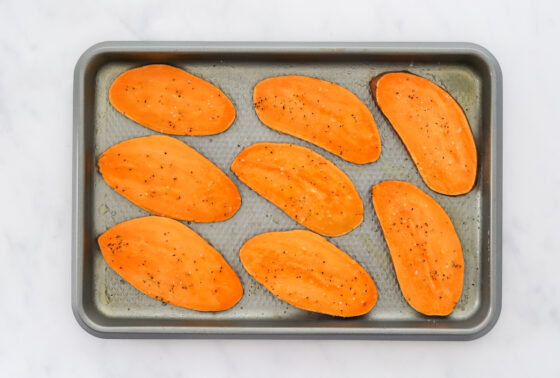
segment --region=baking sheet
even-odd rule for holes
[[[458,51],[462,46],[431,45],[431,57],[426,51],[414,53],[414,46],[400,46],[400,55],[390,52],[399,46],[313,45],[272,46],[267,44],[229,45],[143,43],[113,43],[99,46],[78,63],[75,98],[78,134],[75,154],[84,154],[75,158],[75,233],[74,272],[74,310],[81,324],[92,333],[105,337],[267,335],[341,337],[402,337],[469,338],[484,333],[497,318],[500,280],[499,209],[495,209],[500,162],[492,153],[499,153],[499,119],[498,77],[477,61],[483,51],[472,45],[464,45],[462,56]],[[243,204],[235,216],[223,222],[204,224],[185,222],[220,251],[239,276],[244,286],[244,296],[236,306],[227,311],[212,313],[199,312],[161,303],[139,292],[110,269],[104,261],[95,240],[98,235],[117,223],[148,214],[112,190],[103,180],[96,167],[97,158],[104,150],[123,140],[156,133],[119,114],[108,102],[108,89],[113,80],[127,69],[155,62],[172,64],[213,83],[225,92],[235,105],[237,116],[232,126],[222,134],[200,137],[178,137],[211,160],[235,182],[241,193]],[[302,228],[279,209],[241,183],[229,170],[232,160],[246,146],[259,141],[289,142],[309,147],[332,161],[352,179],[364,203],[364,222],[348,235],[329,239],[361,264],[375,280],[379,294],[378,302],[370,313],[354,319],[340,319],[296,309],[276,298],[247,274],[238,257],[239,248],[248,238],[263,232]],[[465,277],[462,297],[449,317],[426,317],[414,311],[402,297],[391,262],[389,253],[371,203],[371,186],[388,178],[409,181],[428,193],[439,202],[453,220],[463,247],[465,262]],[[369,87],[370,79],[384,71],[406,70],[430,79],[447,89],[464,109],[471,126],[479,154],[478,178],[474,189],[465,196],[452,197],[436,194],[425,186],[399,138],[374,104]],[[307,142],[270,130],[258,120],[252,105],[252,89],[263,78],[287,74],[307,75],[337,83],[355,93],[372,111],[381,136],[382,152],[378,161],[367,165],[352,164]]]

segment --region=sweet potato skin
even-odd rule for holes
[[[277,206],[298,223],[320,234],[328,236],[338,236],[349,232],[363,221],[363,203],[353,184],[346,174],[331,162],[315,152],[303,146],[283,143],[256,143],[242,150],[232,163],[231,168],[238,178],[256,192]]]
[[[189,228],[178,221],[163,217],[151,216],[129,220],[116,225],[109,229],[97,239],[105,261],[119,275],[137,289],[147,295],[160,301],[177,306],[200,311],[219,311],[231,308],[239,301],[243,294],[243,289],[239,278],[220,253],[201,237]]]
[[[462,293],[464,274],[464,259],[460,241],[450,218],[439,204],[431,197],[412,184],[400,181],[385,181],[374,186],[372,190],[373,204],[389,248],[398,281],[404,297],[411,307],[422,314],[445,316],[452,312]]]
[[[161,135],[153,135],[124,141],[111,147],[102,154],[98,161],[99,170],[105,180],[115,191],[143,209],[155,214],[181,220],[200,222],[213,222],[227,219],[234,215],[241,205],[241,198],[236,186],[219,168],[191,147],[175,138]]]
[[[344,252],[317,234],[304,230],[264,233],[249,239],[240,249],[240,259],[247,272],[276,296],[294,306],[306,310],[341,317],[358,316],[369,312],[377,302],[377,290],[373,279],[360,265]]]
[[[158,64],[144,66],[126,71],[117,77],[111,86],[109,92],[109,100],[116,109],[130,119],[148,128],[158,132],[177,135],[208,135],[220,133],[228,128],[233,123],[236,114],[234,106],[227,96],[217,87],[206,81],[181,69],[167,65]]]
[[[429,80],[414,74],[403,72],[389,72],[374,78],[370,83],[373,96],[380,109],[402,140],[426,185],[433,191],[448,195],[461,195],[469,192],[475,184],[477,168],[477,150],[468,120],[462,108],[445,90]]]
[[[254,89],[253,99],[256,112],[260,120],[266,125],[274,130],[300,138],[316,145],[350,162],[361,164],[369,163],[378,159],[381,151],[381,143],[375,121],[369,109],[358,97],[348,90],[334,83],[306,76],[288,75],[265,79],[257,84]]]

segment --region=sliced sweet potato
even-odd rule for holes
[[[406,301],[417,311],[427,315],[447,315],[452,312],[461,295],[464,275],[464,262],[461,244],[450,218],[439,204],[431,197],[412,184],[400,181],[385,181],[374,186],[372,190],[373,204],[389,248],[399,285]]]
[[[444,90],[429,80],[413,74],[402,72],[394,72],[380,75],[371,81],[371,90],[380,109],[387,118],[403,142],[424,181],[429,188],[439,193],[449,195],[460,195],[469,192],[474,186],[477,168],[477,151],[469,123],[460,105]]]
[[[377,290],[373,279],[360,265],[344,252],[317,234],[303,230],[292,231],[263,233],[250,239],[240,249],[240,259],[248,273],[275,295],[281,299],[296,307],[310,311],[344,317],[358,316],[369,312],[377,302]]]
[[[376,124],[370,111],[367,107],[358,97],[348,90],[334,83],[306,76],[289,75],[269,78],[260,82],[255,86],[253,98],[257,115],[264,124],[277,131],[300,138],[316,145],[348,161],[359,164],[369,163],[378,159],[381,149],[381,144]]]
[[[159,64],[144,66],[126,71],[117,77],[110,87],[109,94],[109,100],[116,109],[130,119],[148,128],[158,132],[177,135],[207,135],[219,133],[227,129],[235,119],[235,108],[229,99],[220,89],[208,82],[181,69],[172,66]]]
[[[246,185],[277,206],[293,219],[308,228],[318,233],[329,236],[338,236],[349,232],[363,221],[363,205],[360,197],[351,181],[345,173],[328,160],[310,149],[297,145],[282,143],[256,143],[242,150],[231,164],[231,169]]]
[[[98,242],[105,260],[112,269],[133,286],[145,294],[158,300],[178,306],[201,311],[219,311],[229,309],[239,301],[243,294],[243,289],[239,278],[217,250],[191,229],[178,221],[162,217],[150,216],[130,220],[116,225],[98,237]]]
[[[153,135],[127,140],[112,146],[101,155],[98,161],[99,170],[106,182],[116,191],[138,206],[155,214],[182,220],[200,222],[213,222],[228,219],[240,208],[241,197],[234,183],[217,167],[194,149],[175,138],[161,135]]]

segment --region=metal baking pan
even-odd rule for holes
[[[73,221],[72,260],[72,307],[77,320],[84,329],[96,336],[113,338],[242,337],[433,339],[474,339],[487,333],[498,319],[501,305],[502,87],[500,67],[494,57],[481,46],[463,43],[206,43],[178,42],[109,42],[95,45],[85,52],[76,64],[74,80]],[[188,225],[218,249],[238,274],[244,286],[244,296],[234,308],[220,313],[204,313],[167,305],[145,296],[123,280],[105,264],[95,238],[114,224],[148,214],[129,202],[104,183],[96,167],[98,155],[116,142],[155,133],[120,115],[108,102],[108,88],[117,75],[130,68],[151,63],[168,63],[182,68],[215,84],[227,94],[236,106],[237,118],[228,131],[212,136],[179,138],[200,151],[231,177],[240,189],[244,204],[235,216],[224,222]],[[327,157],[344,170],[354,182],[364,202],[364,222],[351,233],[330,240],[356,259],[372,275],[379,290],[379,302],[369,314],[351,319],[334,318],[297,309],[280,301],[253,280],[243,269],[238,256],[239,249],[245,240],[261,232],[302,228],[280,210],[250,190],[229,171],[229,164],[242,148],[257,141],[286,141],[307,146]],[[371,203],[370,188],[385,179],[399,179],[412,182],[434,197],[452,217],[463,246],[465,258],[465,277],[463,294],[453,313],[446,317],[426,317],[414,311],[404,300],[399,289],[386,245]],[[467,195],[452,198],[432,192],[424,185],[400,140],[374,103],[369,88],[369,80],[381,72],[406,70],[429,78],[446,88],[464,109],[472,127],[479,155],[478,177],[475,188]],[[382,152],[379,161],[366,165],[355,165],[301,140],[275,132],[259,122],[252,105],[252,88],[262,78],[286,74],[304,74],[335,82],[351,90],[371,109],[382,139]]]

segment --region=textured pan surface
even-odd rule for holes
[[[495,138],[501,137],[495,130],[500,115],[493,108],[498,85],[487,81],[501,79],[487,74],[468,54],[481,54],[473,45],[425,45],[432,55],[414,51],[414,45],[368,45],[300,45],[262,45],[234,46],[228,51],[227,45],[198,45],[134,44],[99,45],[102,53],[91,51],[78,64],[76,71],[75,116],[75,133],[74,261],[73,304],[78,320],[92,333],[108,337],[207,335],[269,335],[375,337],[471,338],[483,334],[497,319],[500,298],[499,185],[500,163]],[[94,240],[97,236],[116,223],[148,214],[113,191],[103,180],[96,167],[98,156],[112,145],[127,139],[155,133],[121,115],[109,103],[108,90],[113,80],[125,70],[154,62],[173,64],[218,86],[235,104],[237,116],[232,126],[222,134],[200,137],[178,137],[212,161],[234,181],[240,190],[243,203],[237,214],[227,221],[207,224],[186,223],[219,250],[239,276],[244,286],[245,295],[233,309],[217,313],[202,313],[163,304],[144,295],[125,282],[107,266]],[[260,141],[289,142],[306,146],[331,160],[352,179],[364,203],[364,222],[348,235],[328,239],[362,265],[375,280],[379,293],[377,305],[369,314],[355,319],[338,319],[302,311],[281,302],[248,275],[240,263],[238,252],[244,241],[262,232],[302,228],[279,209],[241,183],[229,170],[232,160],[247,145]],[[414,311],[403,299],[395,277],[389,253],[372,206],[370,193],[372,185],[387,179],[405,180],[417,185],[440,203],[454,223],[463,246],[465,261],[464,289],[459,304],[448,318],[428,318]],[[399,138],[374,104],[369,87],[371,78],[383,72],[405,70],[429,78],[446,89],[464,109],[472,129],[479,153],[478,177],[474,189],[465,196],[449,197],[432,192],[425,186]],[[275,132],[259,122],[252,105],[253,86],[264,78],[288,74],[308,75],[337,83],[355,93],[371,110],[378,126],[382,144],[382,151],[378,162],[356,166],[307,142]],[[401,51],[402,56],[390,55],[390,51]],[[462,55],[457,52],[461,46],[466,50]]]

